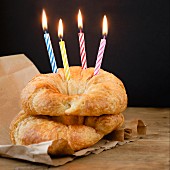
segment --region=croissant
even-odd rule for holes
[[[65,78],[64,71],[62,68],[58,69],[58,73],[44,74],[39,74],[32,79],[22,91],[21,96],[22,110],[11,123],[10,128],[10,137],[13,144],[27,145],[52,140],[54,141],[55,145],[50,147],[48,151],[51,154],[59,155],[66,154],[71,154],[79,150],[92,146],[109,133],[118,128],[123,124],[124,120],[122,113],[127,107],[127,95],[123,83],[114,75],[101,69],[98,75],[93,76],[94,68],[88,68],[84,70],[80,67],[76,66],[70,68],[71,79],[68,82]]]
[[[71,79],[67,82],[64,76],[64,72],[63,68],[58,69],[58,74],[41,74],[33,78],[23,90],[21,94],[21,100],[23,109],[27,114],[34,115],[41,115],[60,116],[65,115],[88,116],[99,116],[105,114],[118,114],[124,111],[127,105],[127,97],[125,89],[123,83],[116,77],[112,74],[102,70],[101,69],[99,74],[93,77],[94,68],[88,68],[84,70],[81,67],[75,66],[70,68]]]
[[[10,126],[10,136],[13,144],[26,145],[43,142],[44,141],[54,140],[58,141],[56,149],[49,151],[49,154],[58,154],[58,155],[75,153],[73,152],[93,145],[99,141],[103,136],[111,132],[121,126],[124,121],[124,118],[122,114],[112,115],[104,115],[97,117],[85,117],[83,123],[79,125],[75,124],[70,125],[66,125],[62,122],[58,122],[55,117],[45,116],[32,116],[24,113],[22,110],[15,118],[12,122]],[[74,119],[74,116],[71,118]]]

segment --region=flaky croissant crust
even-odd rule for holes
[[[12,122],[10,126],[10,135],[12,143],[20,145],[26,145],[38,143],[51,140],[55,140],[58,145],[50,149],[48,153],[57,155],[64,154],[71,154],[78,150],[89,147],[93,145],[99,141],[105,135],[120,127],[124,123],[124,118],[122,114],[110,115],[104,115],[96,117],[97,116],[87,117],[83,117],[84,120],[77,126],[76,122],[71,125],[65,125],[63,120],[58,120],[58,117],[42,116],[32,116],[24,113],[22,110],[15,118]],[[76,117],[74,116],[68,118],[73,119]]]
[[[99,116],[105,114],[118,114],[124,111],[127,106],[127,97],[125,89],[123,84],[116,76],[100,69],[99,75],[93,76],[94,68],[88,68],[84,70],[78,66],[74,66],[70,68],[71,77],[69,81],[66,81],[63,68],[58,69],[58,73],[54,74],[41,74],[33,78],[23,90],[21,96],[22,107],[26,114],[35,115],[41,115],[60,116],[65,115],[88,116]]]

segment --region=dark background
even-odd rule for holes
[[[169,0],[82,0],[45,0],[16,0],[18,1],[1,0],[0,5],[0,52],[0,56],[23,53],[35,64],[42,73],[46,73],[51,72],[50,64],[43,37],[43,33],[41,23],[41,19],[42,7],[46,10],[48,21],[48,26],[57,62],[58,67],[63,67],[59,49],[57,33],[58,18],[62,18],[64,23],[64,39],[66,43],[68,58],[70,66],[77,65],[81,65],[79,53],[77,18],[78,9],[81,9],[84,19],[84,28],[86,43],[87,61],[89,66],[94,66],[101,36],[103,15],[106,14],[108,18],[109,28],[109,33],[107,39],[107,44],[102,65],[103,69],[113,73],[121,79],[125,85],[129,99],[129,106],[170,107],[170,69],[169,46]]]

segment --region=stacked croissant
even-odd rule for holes
[[[64,69],[60,68],[57,73],[45,74],[41,74],[34,77],[23,90],[21,94],[22,110],[13,120],[10,126],[10,134],[12,143],[22,145],[27,145],[53,140],[57,141],[55,148],[49,149],[49,154],[71,154],[79,150],[92,146],[105,136],[121,126],[123,125],[124,119],[122,112],[127,108],[127,95],[123,83],[114,75],[101,69],[98,75],[93,76],[94,68],[88,68],[84,70],[80,66],[69,67],[71,76],[69,81],[66,80],[64,74]]]

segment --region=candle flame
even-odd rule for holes
[[[107,20],[106,15],[104,15],[103,20],[103,32],[102,30],[103,36],[106,36],[108,33],[108,24]]]
[[[44,9],[43,8],[42,15],[42,24],[43,30],[47,30],[47,19],[46,14]]]
[[[81,29],[83,28],[83,24],[81,11],[79,9],[78,16],[78,28]]]
[[[58,31],[58,36],[61,40],[63,36],[63,26],[62,19],[59,20]]]

